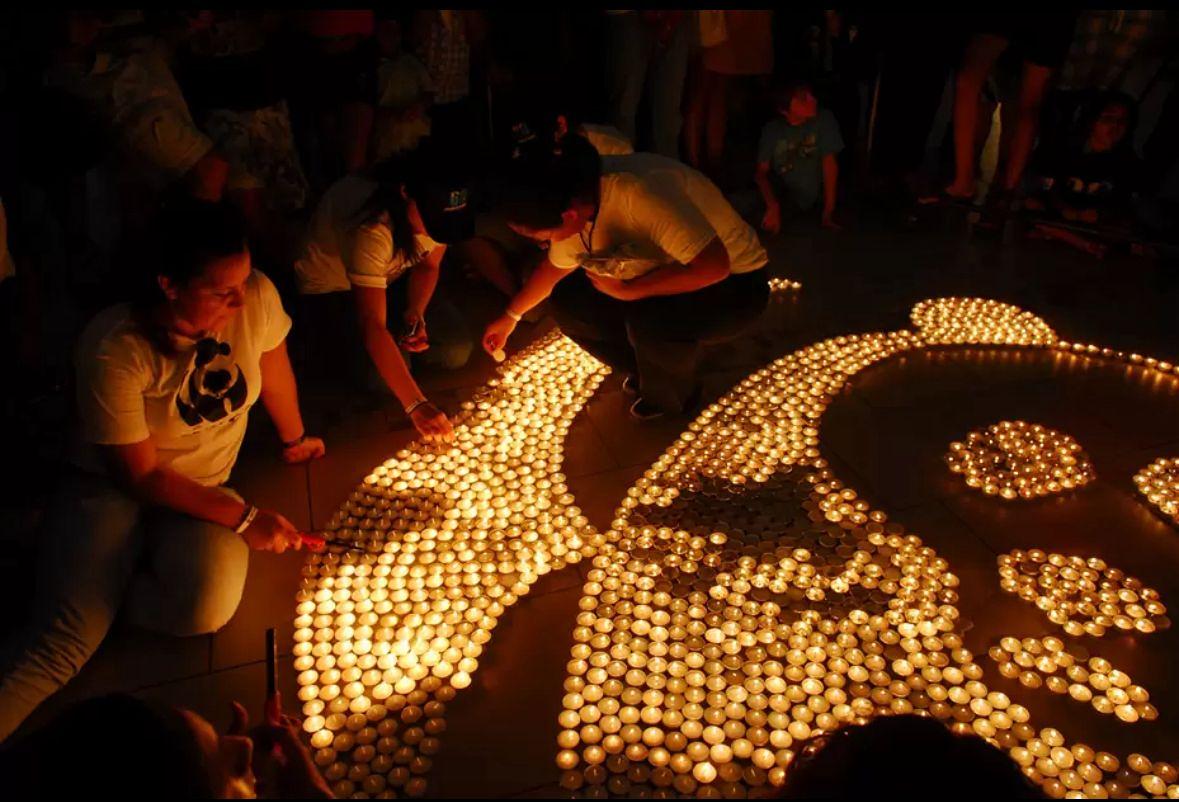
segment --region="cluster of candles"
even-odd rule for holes
[[[1102,636],[1111,629],[1147,634],[1169,626],[1165,605],[1161,602],[1157,591],[1145,585],[1138,579],[1096,557],[1085,558],[1031,549],[1013,551],[998,558],[1001,588],[1033,604],[1041,610],[1069,636]]]
[[[912,311],[911,319],[927,343],[935,345],[1005,345],[1041,347],[1055,346],[1058,342],[1056,334],[1042,319],[1013,305],[987,299],[975,298],[949,297],[919,302]]]
[[[311,556],[298,597],[294,656],[312,754],[338,796],[421,796],[445,726],[445,707],[470,680],[498,618],[541,574],[592,557],[575,625],[557,737],[561,786],[584,793],[739,795],[750,787],[782,784],[800,742],[833,729],[900,712],[931,716],[1007,751],[1050,796],[1123,796],[1136,791],[1179,798],[1179,772],[1137,753],[1123,761],[1080,743],[1068,747],[1060,731],[1033,728],[1028,710],[983,683],[983,670],[959,634],[958,580],[942,557],[832,476],[819,452],[819,425],[826,407],[859,371],[899,353],[937,343],[1052,346],[1056,337],[1042,321],[1005,303],[955,298],[923,302],[913,312],[919,330],[837,337],[799,350],[758,371],[702,413],[626,494],[607,533],[597,533],[578,510],[561,474],[561,448],[571,422],[606,372],[600,364],[555,333],[508,361],[456,420],[457,443],[443,452],[420,447],[400,452],[368,476],[328,526],[330,539],[358,544],[352,551]],[[1031,597],[1068,629],[1123,625],[1145,632],[1166,621],[1156,593],[1098,562],[1034,553]],[[1000,564],[1012,592],[1026,593],[1023,552]]]
[[[607,371],[601,364],[555,332],[518,354],[455,418],[456,442],[442,451],[424,445],[400,452],[368,475],[326,527],[329,541],[353,544],[351,550],[311,556],[297,598],[294,655],[305,731],[316,761],[337,797],[421,795],[427,791],[427,774],[445,728],[445,708],[456,692],[468,686],[498,618],[542,575],[591,554],[588,522],[577,508],[561,474],[562,446],[571,422]]]
[[[1046,728],[1027,740],[1025,746],[1013,748],[1009,754],[1027,775],[1041,778],[1041,785],[1051,798],[1123,798],[1145,794],[1155,798],[1176,798],[1179,794],[1179,769],[1170,763],[1155,761],[1140,753],[1131,753],[1123,762],[1109,752],[1095,750],[1084,744],[1067,745],[1063,735],[1056,729]]]
[[[1148,501],[1175,524],[1179,524],[1179,458],[1162,458],[1148,466],[1135,475],[1134,480],[1139,491]]]
[[[801,283],[787,278],[775,277],[768,278],[768,285],[771,292],[782,292],[798,290],[802,287]]]
[[[984,429],[970,432],[964,442],[951,442],[945,460],[951,472],[961,475],[968,486],[1007,500],[1035,498],[1076,489],[1092,481],[1096,475],[1088,457],[1074,438],[1044,426],[1023,421],[1002,421]]]
[[[839,337],[804,348],[755,373],[703,413],[627,493],[592,565],[578,614],[559,724],[557,763],[562,787],[590,795],[656,793],[739,795],[750,787],[782,784],[801,741],[839,727],[864,723],[875,715],[906,713],[934,716],[958,732],[973,732],[1008,752],[1051,796],[1120,796],[1130,789],[1179,796],[1174,768],[1134,754],[1126,765],[1081,743],[1067,749],[1058,730],[1032,728],[1027,709],[986,686],[981,667],[958,634],[958,580],[944,559],[832,476],[819,452],[819,422],[827,405],[855,374],[872,364],[930,341],[1050,346],[1055,337],[1044,323],[1011,306],[965,299],[949,299],[920,305],[921,331]]]
[[[1133,723],[1141,719],[1149,721],[1158,718],[1158,712],[1149,701],[1149,694],[1145,688],[1134,684],[1128,674],[1116,668],[1106,659],[1098,656],[1088,656],[1082,651],[1070,653],[1059,638],[1049,636],[1042,638],[1024,638],[1006,637],[989,650],[989,656],[997,663],[1000,674],[1030,688],[1047,687],[1052,693],[1067,694],[1076,701],[1090,703],[1099,713],[1116,715],[1122,722]]]

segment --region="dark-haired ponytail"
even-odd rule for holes
[[[201,275],[209,264],[220,259],[242,253],[248,249],[247,232],[243,218],[237,209],[224,201],[215,203],[178,195],[167,199],[155,216],[138,256],[131,296],[133,317],[148,338],[165,353],[171,349],[167,336],[153,321],[153,312],[166,299],[159,285],[159,277],[165,277],[182,287]]]

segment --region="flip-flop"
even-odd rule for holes
[[[943,188],[937,192],[917,197],[916,202],[918,206],[951,206],[963,208],[974,208],[973,196],[966,198],[962,198],[948,194]]]

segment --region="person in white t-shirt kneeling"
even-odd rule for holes
[[[487,326],[482,344],[490,352],[500,351],[522,315],[547,297],[560,330],[596,357],[625,374],[624,389],[637,395],[630,413],[641,420],[689,411],[699,399],[697,364],[703,345],[736,337],[756,321],[767,304],[766,253],[755,232],[726,201],[719,189],[700,173],[670,158],[644,153],[601,158],[581,137],[568,137],[558,154],[546,155],[539,150],[520,160],[503,211],[516,232],[548,245],[548,255],[500,317]]]
[[[335,380],[360,377],[370,366],[353,362],[367,352],[367,360],[403,406],[416,428],[427,441],[452,441],[453,430],[445,413],[427,399],[409,370],[410,358],[451,370],[466,364],[476,340],[453,301],[435,294],[447,245],[471,239],[474,229],[467,182],[428,140],[419,151],[389,159],[365,173],[343,177],[327,191],[317,207],[302,256],[294,265],[306,317],[320,351],[312,360],[334,371]]]
[[[156,222],[140,299],[99,312],[81,335],[76,354],[77,396],[81,434],[57,500],[46,516],[38,596],[28,630],[5,650],[9,657],[0,674],[0,741],[5,740],[30,712],[72,678],[103,641],[117,613],[137,626],[181,636],[216,632],[232,618],[244,589],[250,549],[280,553],[304,546],[304,537],[281,513],[255,507],[225,485],[234,466],[254,402],[262,400],[282,441],[282,459],[291,464],[322,457],[325,444],[305,433],[285,341],[291,322],[270,279],[252,268],[242,221],[229,206],[179,198]]]

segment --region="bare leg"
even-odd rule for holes
[[[689,75],[689,99],[684,122],[684,150],[689,164],[699,170],[702,166],[702,144],[709,75],[697,57],[691,68]]]
[[[712,171],[718,170],[723,162],[727,123],[727,93],[729,76],[718,73],[708,73],[710,82],[708,88],[706,113],[707,117],[706,142],[708,167]]]
[[[956,79],[954,107],[954,134],[955,178],[953,183],[946,189],[946,193],[956,198],[969,199],[974,197],[976,161],[975,134],[978,122],[979,106],[979,95],[984,81],[1008,43],[1006,39],[989,34],[975,35],[968,46]]]
[[[1069,230],[1046,224],[1037,224],[1033,231],[1039,238],[1060,241],[1099,259],[1104,257],[1108,249],[1105,244],[1095,241]]]
[[[1052,68],[1025,62],[1022,76],[1019,101],[1015,111],[1016,118],[1014,128],[1003,130],[1011,132],[1011,138],[1007,153],[1003,182],[1004,189],[1013,190],[1018,186],[1031,155],[1038,127],[1039,117],[1048,82],[1052,74]]]

